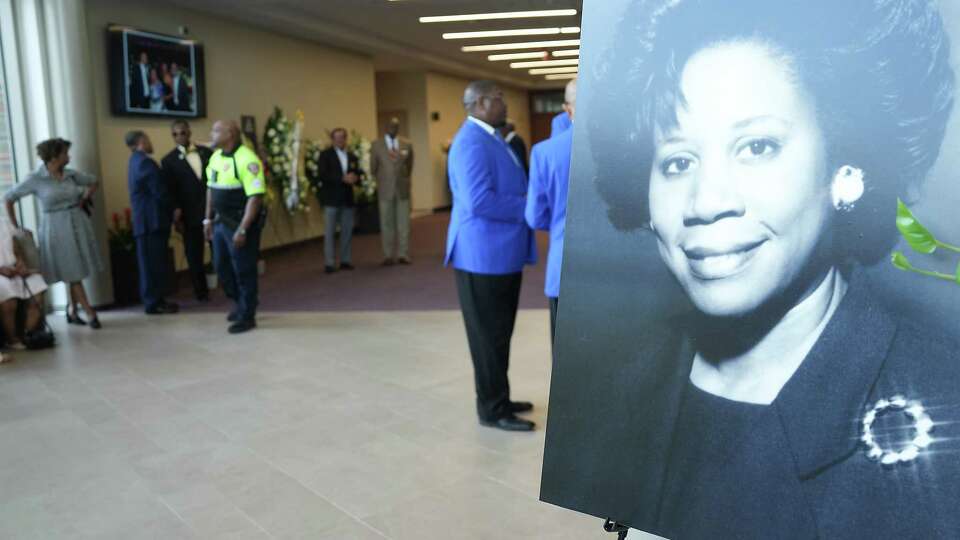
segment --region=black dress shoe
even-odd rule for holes
[[[66,317],[68,324],[71,324],[83,326],[87,325],[87,322],[78,315],[72,315],[67,310]]]
[[[325,266],[324,271],[327,274],[331,274],[336,272],[337,270],[335,267],[331,266]]]
[[[493,421],[480,420],[480,424],[487,427],[491,427],[507,431],[528,432],[533,431],[535,427],[535,423],[534,422],[518,418],[511,414]]]
[[[228,322],[237,322],[241,319],[241,315],[239,309],[235,309],[228,314],[227,319]]]
[[[387,267],[393,266],[395,264],[395,260],[391,258],[387,258],[383,261],[382,266]]]
[[[405,257],[402,257],[398,259],[398,264],[403,265],[410,265],[411,263],[410,259]]]
[[[339,266],[341,270],[350,271],[354,270],[354,266],[352,264],[348,263],[343,263]]]
[[[515,413],[523,413],[532,411],[534,407],[532,403],[523,401],[517,402],[510,402],[509,407],[510,412]]]
[[[99,317],[94,317],[90,322],[89,324],[92,329],[97,330],[101,329],[102,325],[98,318]]]
[[[228,329],[229,334],[238,334],[243,333],[256,328],[256,324],[255,320],[240,320],[231,325]]]

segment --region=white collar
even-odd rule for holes
[[[341,149],[338,147],[335,146],[333,147],[338,154],[346,154],[347,152],[347,150],[345,149]]]
[[[495,136],[496,131],[495,128],[487,123],[472,116],[468,116],[468,119],[476,124],[489,134]]]
[[[504,141],[509,143],[512,139],[516,137],[516,135],[517,135],[515,131],[512,131],[503,139],[506,140]]]
[[[180,152],[181,153],[185,155],[192,152],[197,152],[197,149],[195,144],[191,143],[188,148],[181,145],[176,146]]]

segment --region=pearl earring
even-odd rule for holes
[[[834,177],[831,187],[831,194],[834,207],[840,211],[848,212],[854,209],[856,203],[863,195],[865,188],[863,170],[849,165],[845,165],[839,169]]]

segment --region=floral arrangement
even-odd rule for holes
[[[321,185],[321,181],[319,177],[320,161],[320,156],[325,147],[315,140],[309,139],[305,141],[304,160],[304,166],[307,180],[311,186],[313,186],[312,190],[315,194],[317,188]]]
[[[924,254],[932,254],[939,248],[950,251],[960,253],[960,248],[943,242],[935,238],[933,234],[920,223],[905,204],[898,199],[898,206],[896,222],[897,228],[908,244],[914,251]],[[927,270],[919,269],[913,266],[902,252],[896,250],[892,255],[891,262],[898,269],[949,281],[960,284],[960,264],[953,275]]]
[[[311,189],[307,181],[299,176],[299,136],[303,123],[303,114],[299,112],[296,124],[288,118],[279,107],[274,107],[274,111],[267,121],[263,140],[266,156],[266,168],[268,184],[272,193],[271,200],[275,200],[278,195],[291,215],[301,212],[309,212],[309,194]]]
[[[371,204],[376,201],[377,181],[370,173],[371,144],[369,140],[365,138],[356,131],[352,129],[348,141],[348,150],[356,155],[358,159],[361,172],[360,176],[360,180],[354,187],[355,202],[358,204]]]
[[[112,228],[108,230],[109,244],[112,251],[120,251],[133,252],[135,249],[135,240],[133,234],[131,219],[131,208],[126,208],[124,212],[124,217],[122,221],[120,215],[117,211],[112,214]]]

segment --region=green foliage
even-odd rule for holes
[[[918,220],[904,203],[898,199],[898,205],[896,221],[896,225],[900,233],[914,251],[925,254],[932,254],[939,248],[960,253],[960,248],[940,241],[925,227]],[[913,266],[902,252],[897,251],[892,253],[891,264],[898,269],[944,280],[960,284],[960,264],[953,275],[938,272],[920,269]]]

